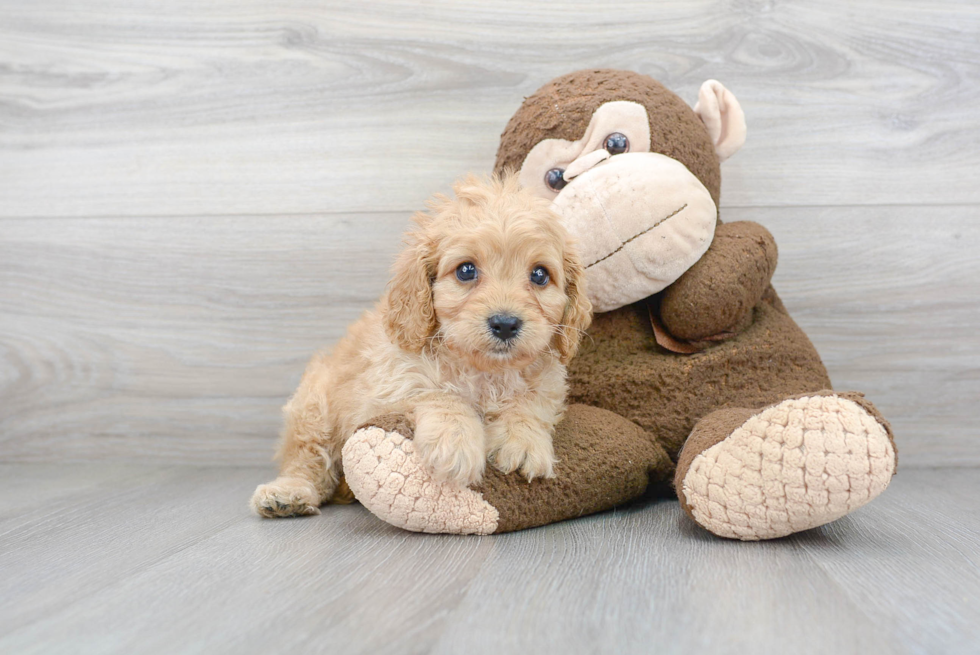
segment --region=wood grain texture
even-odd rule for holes
[[[0,464],[0,478],[3,484],[3,490],[12,501],[0,505],[0,534],[4,533],[7,525],[22,525],[25,517],[62,510],[66,503],[75,503],[80,498],[93,493],[104,495],[112,490],[132,485],[131,478],[141,484],[145,482],[147,474],[160,466],[141,466],[130,463],[108,463],[80,466],[74,463],[59,462],[26,466],[15,464]]]
[[[236,470],[203,471],[195,468],[167,469],[158,467],[120,481],[107,489],[104,483],[82,494],[23,515],[18,521],[8,520],[1,524],[0,545],[4,593],[0,595],[0,631],[6,632],[32,622],[114,584],[120,579],[238,521],[236,509],[247,501],[248,485],[236,484]],[[29,496],[31,489],[49,484],[41,474],[11,491]],[[104,473],[97,468],[89,468],[95,478],[104,478]],[[45,564],[41,569],[34,565],[42,560]]]
[[[293,390],[311,353],[336,341],[352,320],[381,294],[409,214],[299,216],[277,221],[267,217],[104,219],[5,219],[0,245],[0,461],[118,460],[242,464],[268,462],[279,426],[279,407]],[[904,465],[980,465],[975,406],[980,394],[980,344],[975,327],[980,320],[980,220],[977,207],[891,207],[731,208],[724,215],[727,220],[756,220],[773,231],[781,252],[775,282],[787,306],[821,351],[837,388],[865,391],[894,423]]]
[[[914,647],[914,651],[924,653],[975,651],[980,640],[980,624],[974,614],[980,606],[976,585],[980,579],[980,513],[975,509],[980,488],[980,473],[975,469],[907,471],[900,474],[907,476],[886,501],[872,506],[877,513],[874,521],[864,521],[862,513],[827,526],[820,533],[801,535],[800,546],[840,588],[850,601],[890,634],[897,643]],[[879,567],[865,567],[862,561],[879,561]],[[921,625],[931,625],[934,629],[921,630]]]
[[[916,207],[804,208],[731,212],[735,217],[754,218],[772,230],[781,254],[774,282],[795,319],[808,334],[824,360],[836,389],[863,391],[893,421],[902,465],[980,465],[980,436],[976,427],[977,403],[980,398],[980,336],[975,327],[980,320],[980,206],[934,208]]]
[[[800,2],[677,1],[528,3],[517,0],[489,3],[326,2],[306,0],[141,3],[125,0],[88,3],[83,13],[69,0],[0,3],[0,216],[104,216],[269,214],[412,210],[463,172],[489,170],[501,130],[524,96],[555,76],[581,68],[613,66],[657,76],[692,103],[703,80],[719,78],[742,99],[751,133],[746,148],[725,167],[727,206],[979,203],[980,193],[974,174],[980,162],[980,129],[975,112],[980,99],[980,13],[969,0],[912,3],[899,0]]]
[[[782,254],[776,281],[784,299],[824,356],[837,387],[865,391],[896,424],[904,465],[980,464],[974,407],[980,395],[977,202],[980,131],[974,112],[980,89],[980,14],[967,3],[720,3],[698,2],[536,5],[439,3],[409,8],[396,3],[327,4],[290,0],[145,7],[123,0],[92,5],[81,18],[62,1],[0,4],[0,353],[0,461],[98,460],[248,463],[266,461],[279,426],[278,412],[312,351],[337,341],[347,325],[380,294],[410,210],[464,171],[489,169],[499,131],[522,97],[554,75],[585,66],[629,67],[663,79],[691,101],[704,77],[720,77],[739,94],[749,116],[751,141],[725,168],[724,218],[757,220],[775,232]]]
[[[975,653],[980,636],[980,479],[976,468],[914,468],[939,464],[980,466],[976,405],[980,399],[980,121],[980,12],[970,0],[781,2],[700,0],[524,3],[267,0],[187,2],[0,0],[0,485],[0,653],[486,652]],[[296,521],[262,521],[248,514],[246,499],[273,470],[233,466],[269,461],[282,405],[314,349],[330,345],[381,292],[409,214],[463,173],[490,169],[500,131],[523,97],[556,75],[587,67],[627,68],[653,75],[693,103],[702,80],[717,77],[738,95],[749,119],[749,143],[724,168],[723,219],[759,221],[774,233],[781,252],[775,282],[786,304],[821,352],[837,387],[865,391],[894,422],[902,463],[891,489],[865,509],[823,528],[762,545],[719,541],[692,527],[674,502],[647,503],[527,532],[484,538],[425,536],[397,531],[353,504]]]
[[[336,341],[355,318],[381,295],[407,215],[355,215],[274,220],[264,217],[120,220],[5,220],[0,246],[0,393],[4,410],[0,416],[0,456],[8,460],[46,458],[120,458],[152,460],[266,462],[271,456],[271,440],[278,431],[279,407],[293,390],[311,353]]]
[[[269,471],[254,469],[143,469],[144,482],[86,493],[45,513],[4,522],[0,539],[0,651],[23,653],[256,653],[260,652],[435,653],[567,652],[664,653],[974,653],[980,630],[980,477],[971,469],[920,469],[900,472],[887,492],[869,506],[829,526],[772,542],[744,543],[716,539],[691,524],[674,502],[647,503],[539,529],[491,537],[434,536],[402,532],[375,519],[358,505],[325,508],[323,516],[271,522],[246,514],[247,491]],[[26,494],[58,482],[57,474],[43,467],[21,464]],[[92,465],[80,467],[99,488],[104,472]]]

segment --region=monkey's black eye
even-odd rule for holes
[[[456,269],[456,276],[459,281],[466,282],[474,280],[477,278],[477,267],[471,262],[466,262],[459,265]]]
[[[537,266],[530,272],[530,279],[533,284],[540,286],[546,286],[550,279],[547,269],[541,266]]]
[[[616,132],[608,135],[604,142],[604,148],[612,155],[622,154],[627,152],[629,149],[629,140],[624,134]]]
[[[545,182],[549,188],[557,192],[566,186],[566,182],[563,177],[564,169],[560,168],[554,168],[547,171],[545,175]]]

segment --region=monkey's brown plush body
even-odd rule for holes
[[[744,121],[735,98],[717,82],[705,83],[694,111],[652,78],[623,71],[581,71],[554,80],[526,100],[503,133],[495,170],[519,173],[523,184],[554,198],[554,207],[579,241],[587,267],[590,297],[598,313],[569,370],[569,410],[555,432],[556,478],[528,482],[517,474],[504,475],[490,467],[478,488],[462,489],[430,479],[413,449],[411,422],[400,416],[380,417],[354,435],[344,448],[345,477],[358,500],[385,521],[415,531],[487,534],[531,527],[601,511],[648,493],[676,493],[689,517],[717,535],[750,540],[779,537],[829,522],[864,504],[883,491],[897,467],[897,453],[889,425],[860,393],[834,393],[821,360],[803,331],[793,322],[769,282],[776,265],[776,245],[767,230],[753,222],[723,223],[719,220],[720,160],[736,151],[744,139]]]

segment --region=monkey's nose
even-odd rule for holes
[[[610,157],[610,153],[604,149],[600,149],[586,154],[576,159],[567,166],[563,174],[563,179],[567,182],[587,171]]]
[[[519,332],[523,323],[521,319],[515,316],[498,314],[493,316],[488,319],[488,324],[493,335],[500,340],[506,342],[515,337]]]

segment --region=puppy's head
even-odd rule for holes
[[[565,364],[575,355],[581,334],[591,322],[591,306],[585,292],[583,269],[565,231],[547,202],[520,188],[515,177],[481,180],[471,175],[454,186],[455,198],[438,195],[430,202],[430,211],[414,216],[415,227],[408,235],[408,248],[398,257],[387,296],[384,321],[388,336],[406,350],[420,353],[430,339],[434,339],[481,371],[524,367],[546,351],[553,351]]]

